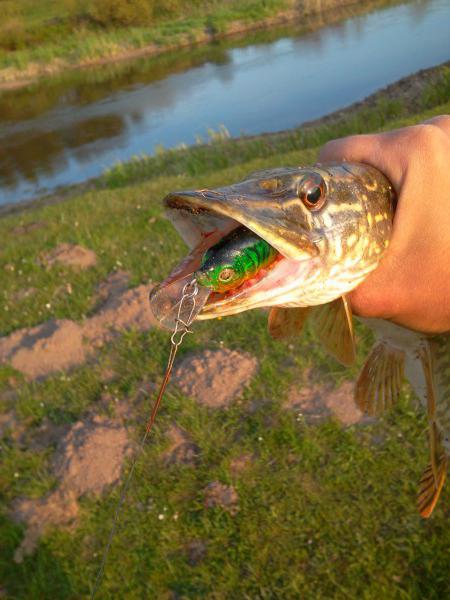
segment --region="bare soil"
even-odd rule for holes
[[[97,255],[91,250],[78,245],[64,243],[59,245],[43,256],[43,262],[47,267],[51,267],[58,263],[72,267],[82,269],[86,269],[95,266],[97,262]]]
[[[39,539],[51,525],[74,525],[79,511],[77,499],[86,494],[99,496],[105,488],[119,480],[124,460],[132,452],[126,430],[123,426],[104,417],[98,416],[87,422],[77,422],[60,441],[55,453],[53,472],[58,481],[58,487],[44,498],[39,499],[21,498],[15,502],[12,511],[12,517],[15,521],[26,523],[27,527],[24,538],[15,554],[15,562],[22,562],[25,556],[31,554],[35,549]]]
[[[13,230],[14,235],[26,235],[29,233],[46,227],[46,223],[44,222],[32,222],[30,223],[16,226]]]
[[[258,368],[257,359],[248,354],[223,348],[218,350],[205,350],[199,353],[185,358],[175,371],[173,380],[183,393],[195,399],[199,404],[213,408],[219,408],[228,406],[241,395],[245,388],[250,383]]]
[[[205,489],[205,497],[204,504],[206,508],[214,508],[219,507],[224,509],[231,514],[235,514],[239,511],[238,502],[239,498],[237,493],[233,486],[229,486],[218,481],[212,481]]]
[[[232,476],[236,477],[245,472],[247,468],[251,465],[254,459],[253,455],[247,453],[239,456],[235,458],[231,461],[229,469]]]
[[[195,464],[198,460],[201,451],[198,445],[194,443],[188,433],[174,424],[169,430],[167,435],[170,445],[163,454],[163,460],[166,465],[179,464]]]
[[[40,325],[15,331],[9,336],[0,338],[0,362],[8,363],[13,367],[24,374],[31,380],[46,376],[53,372],[69,369],[81,364],[87,359],[88,349],[83,342],[83,329],[81,325],[69,320],[50,320]]]
[[[185,549],[187,557],[187,561],[190,566],[195,566],[203,561],[206,556],[207,550],[207,546],[206,542],[200,539],[195,539],[187,543]]]
[[[318,423],[330,417],[335,417],[342,425],[347,426],[370,422],[354,403],[354,382],[344,382],[337,388],[324,384],[308,382],[306,385],[295,385],[290,389],[287,400],[284,405],[285,409],[296,411],[298,418],[303,419],[310,424]]]
[[[9,411],[4,413],[0,413],[0,440],[8,435],[10,435],[16,439],[19,437],[22,432],[20,428],[20,425],[13,411]]]
[[[108,278],[100,288],[98,298],[101,307],[93,316],[80,323],[70,320],[51,320],[35,327],[18,330],[9,335],[0,339],[0,363],[7,363],[25,375],[30,381],[48,376],[52,373],[73,368],[82,364],[93,354],[95,350],[113,337],[118,330],[135,328],[141,331],[149,330],[155,323],[148,306],[148,296],[151,286],[143,285],[127,290],[127,276],[123,273],[116,273]]]

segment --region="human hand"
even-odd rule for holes
[[[331,141],[322,148],[319,157],[319,162],[345,161],[362,162],[376,167],[388,177],[396,191],[398,199],[391,241],[379,265],[349,296],[353,311],[360,316],[390,319],[402,325],[424,332],[437,333],[450,330],[450,115],[433,118],[419,125],[379,134],[358,135]]]

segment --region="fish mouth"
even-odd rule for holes
[[[273,196],[266,197],[258,190],[254,190],[257,180],[250,180],[216,190],[179,191],[167,195],[164,200],[167,215],[191,247],[203,237],[216,229],[222,230],[225,234],[238,226],[243,225],[265,240],[284,256],[295,260],[317,256],[319,252],[316,240],[311,231],[302,226],[298,216],[286,210],[285,205],[281,199]]]
[[[192,274],[199,268],[204,253],[231,231],[243,225],[273,246],[279,253],[279,257],[269,266],[260,270],[255,277],[246,281],[238,287],[225,293],[212,292],[199,315],[198,319],[207,319],[231,315],[257,307],[302,305],[299,289],[299,280],[309,278],[318,272],[320,261],[318,248],[308,231],[298,231],[282,221],[283,214],[280,206],[269,205],[257,196],[245,195],[234,189],[226,188],[222,190],[208,190],[173,192],[164,199],[167,215],[185,240],[193,248],[188,256],[183,260],[160,286],[160,289]]]

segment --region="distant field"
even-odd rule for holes
[[[230,348],[257,358],[260,368],[241,397],[226,409],[204,407],[172,386],[166,396],[154,432],[140,460],[123,511],[98,598],[301,598],[317,600],[335,598],[442,600],[450,595],[448,546],[450,488],[448,484],[431,521],[420,520],[415,507],[416,484],[427,461],[426,418],[412,405],[406,386],[400,405],[378,422],[343,428],[334,417],[312,424],[285,406],[292,386],[307,388],[312,372],[316,382],[336,387],[354,378],[371,343],[369,332],[358,327],[358,366],[346,370],[323,353],[308,333],[290,346],[270,339],[266,331],[267,314],[257,311],[230,318],[197,324],[180,351],[180,358],[208,349]],[[161,213],[161,198],[172,189],[210,187],[232,182],[255,170],[280,165],[312,164],[321,144],[337,135],[413,124],[433,115],[450,112],[448,79],[444,79],[426,90],[417,111],[407,110],[401,98],[363,109],[335,123],[279,138],[224,142],[118,166],[104,176],[95,189],[80,192],[60,203],[26,211],[0,219],[1,303],[0,326],[3,336],[54,318],[80,323],[96,314],[97,286],[116,270],[130,273],[129,287],[161,279],[185,252],[184,246]],[[75,527],[52,527],[38,540],[35,552],[18,564],[12,560],[26,529],[9,518],[18,497],[42,499],[59,485],[52,464],[59,431],[98,416],[115,423],[126,422],[129,439],[139,440],[151,403],[139,390],[144,385],[151,391],[161,379],[168,351],[167,332],[130,330],[104,345],[91,360],[67,373],[55,373],[43,381],[30,381],[9,366],[0,367],[0,412],[10,419],[0,443],[0,598],[87,598],[114,515],[118,489],[81,498]],[[81,271],[65,265],[49,266],[42,257],[61,243],[78,244],[95,252],[97,265]],[[169,428],[177,423],[198,450],[196,461],[164,460],[170,443]],[[234,488],[237,510],[205,504],[205,491],[214,480]]]
[[[197,0],[193,2],[182,0],[70,0],[36,2],[32,0],[1,0],[2,17],[0,24],[0,87],[21,85],[38,77],[52,75],[68,67],[87,66],[145,54],[157,54],[163,51],[210,41],[216,36],[221,37],[262,27],[271,27],[287,21],[299,20],[308,28],[308,17],[328,12],[328,17],[318,23],[310,22],[311,27],[323,26],[327,20],[343,18],[338,9],[353,4],[358,12],[393,3],[393,0],[366,0],[362,4],[350,0],[231,0],[222,3],[217,0]]]

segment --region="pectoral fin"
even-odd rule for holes
[[[347,366],[353,365],[356,357],[354,333],[352,313],[346,298],[343,296],[333,302],[315,307],[312,312],[312,321],[314,330],[317,335],[329,353],[333,355],[338,361]]]
[[[269,313],[268,326],[270,335],[275,339],[283,339],[296,336],[300,334],[307,317],[310,313],[310,307],[301,307],[291,308],[273,307]]]
[[[397,401],[401,390],[404,370],[404,353],[394,348],[382,340],[374,346],[361,371],[355,389],[355,401],[360,410],[371,415],[380,415]]]

